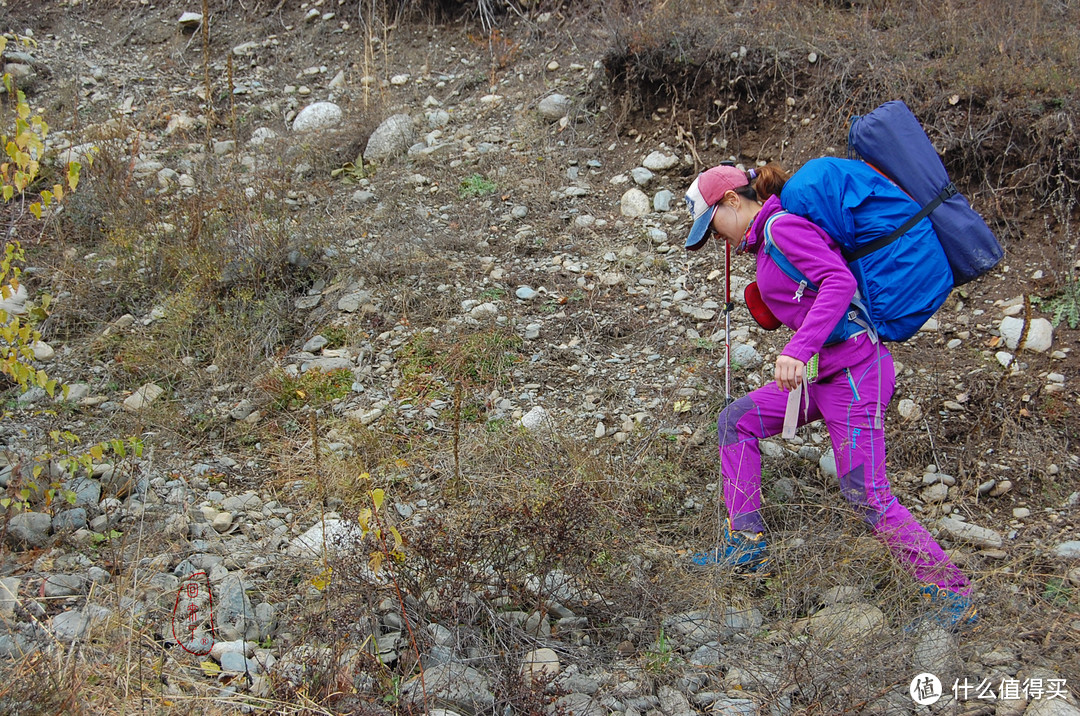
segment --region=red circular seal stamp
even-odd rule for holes
[[[180,584],[172,614],[172,633],[177,643],[186,651],[197,656],[204,656],[210,653],[214,643],[214,627],[212,595],[208,575],[200,571],[187,576]]]

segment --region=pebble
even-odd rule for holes
[[[516,297],[524,301],[529,301],[539,295],[539,292],[527,285],[522,285],[515,292]]]
[[[936,483],[926,488],[920,492],[920,497],[924,502],[931,503],[939,503],[945,501],[948,497],[949,487],[942,483]]]
[[[217,532],[222,533],[228,531],[233,522],[233,515],[228,512],[221,512],[214,517],[212,521],[212,526]]]
[[[654,172],[662,172],[672,169],[678,165],[680,160],[676,154],[670,154],[660,151],[653,151],[642,161],[642,166],[647,169]]]
[[[82,577],[78,575],[64,574],[50,576],[46,581],[44,587],[44,595],[49,598],[72,596],[80,594],[83,589],[84,581]]]
[[[644,192],[637,188],[631,188],[624,193],[620,200],[620,211],[622,215],[628,218],[637,218],[648,215],[652,209],[652,202]]]
[[[5,577],[0,580],[0,619],[9,619],[13,617],[15,609],[19,602],[18,596],[21,583],[21,579],[14,577]]]
[[[49,538],[49,532],[52,525],[52,518],[47,514],[32,512],[22,512],[8,519],[7,526],[7,539],[17,546],[33,548],[39,548],[45,546]]]
[[[203,16],[201,13],[193,12],[183,12],[178,20],[178,24],[183,28],[194,28],[200,26],[203,20]]]
[[[1068,560],[1080,560],[1080,541],[1069,541],[1061,544],[1054,548],[1053,553],[1057,557]]]
[[[546,682],[559,675],[562,667],[557,653],[549,648],[541,648],[527,653],[523,658],[521,670],[523,675],[532,683],[542,680]]]
[[[299,112],[293,121],[292,128],[294,132],[315,132],[335,127],[343,121],[344,115],[342,108],[331,102],[316,102],[306,107]]]
[[[910,399],[901,399],[898,404],[898,411],[902,418],[910,422],[919,420],[922,416],[922,411],[918,404]]]
[[[958,540],[968,542],[977,546],[993,549],[1000,549],[1003,545],[1004,541],[1001,535],[995,531],[949,517],[944,517],[939,521],[939,525],[946,534]]]
[[[1050,350],[1053,340],[1053,326],[1046,318],[1033,318],[1027,326],[1027,332],[1022,349],[1035,352],[1044,353]],[[999,331],[1009,349],[1016,350],[1026,322],[1021,318],[1006,316],[1000,324]]]
[[[520,423],[523,428],[531,432],[538,430],[551,424],[551,418],[548,412],[542,406],[534,406],[521,418]]]
[[[538,111],[540,115],[546,119],[554,121],[558,120],[567,115],[571,107],[570,99],[564,95],[558,93],[549,95],[541,100],[538,105]]]

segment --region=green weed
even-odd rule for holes
[[[645,665],[647,670],[655,674],[661,674],[667,671],[677,657],[662,628],[661,627],[656,641],[652,648],[645,653]]]
[[[1076,329],[1080,323],[1080,278],[1072,277],[1065,282],[1062,291],[1055,295],[1047,298],[1032,297],[1032,302],[1039,305],[1042,309],[1053,316],[1052,321],[1055,327],[1065,321],[1071,329]]]
[[[479,174],[474,174],[463,179],[459,186],[459,193],[463,198],[478,197],[489,195],[495,193],[497,188],[494,182]]]
[[[345,369],[333,370],[325,373],[317,369],[310,370],[298,376],[293,376],[282,370],[276,369],[263,379],[261,387],[272,396],[272,407],[276,410],[292,411],[304,406],[319,407],[327,405],[348,395],[354,380],[352,373]]]
[[[346,327],[338,325],[330,325],[322,328],[318,333],[324,337],[328,342],[326,348],[338,348],[347,345],[350,335],[349,331]]]

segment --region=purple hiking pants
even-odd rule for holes
[[[799,411],[799,425],[824,418],[832,442],[842,492],[903,566],[920,582],[942,586],[965,595],[971,591],[968,579],[948,558],[929,532],[893,496],[886,476],[884,428],[874,428],[877,407],[882,417],[895,389],[895,372],[890,352],[880,349],[878,355],[830,375],[821,375],[809,387],[809,409],[803,401]],[[781,433],[788,395],[773,382],[733,402],[719,416],[718,427],[724,499],[733,530],[756,532],[765,531],[759,512],[761,505],[761,457],[759,440]]]

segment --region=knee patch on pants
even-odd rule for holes
[[[872,526],[878,522],[884,513],[885,506],[880,504],[868,494],[867,490],[865,468],[863,464],[854,467],[839,478],[842,494],[859,512],[865,522]]]
[[[740,420],[748,413],[757,408],[748,394],[736,400],[721,412],[718,418],[718,437],[719,445],[723,446],[737,443],[739,439],[737,427]]]

